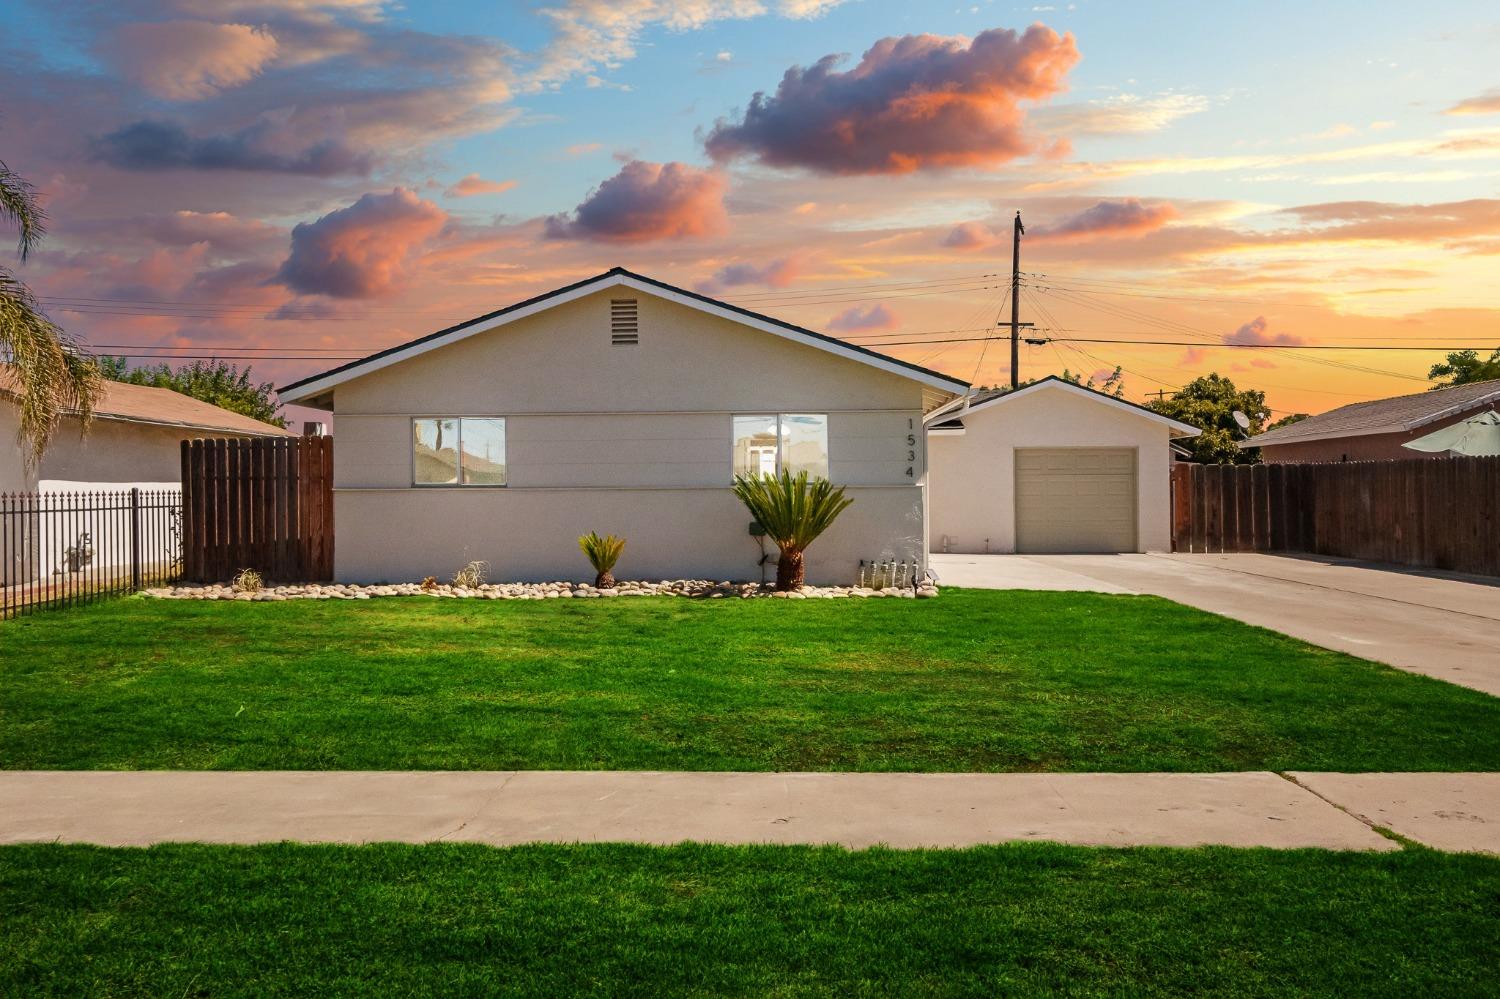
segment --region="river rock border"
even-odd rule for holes
[[[805,586],[798,591],[776,592],[769,584],[725,582],[702,580],[624,581],[611,588],[597,588],[589,584],[565,582],[483,584],[473,588],[440,583],[426,588],[416,583],[356,585],[352,584],[314,583],[268,586],[256,591],[241,591],[228,584],[189,584],[145,589],[142,594],[151,598],[185,600],[222,600],[273,602],[292,600],[359,600],[390,597],[418,597],[505,600],[603,598],[637,596],[676,597],[696,599],[736,599],[929,598],[938,596],[937,586],[929,581],[914,588],[821,587]]]

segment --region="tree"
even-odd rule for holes
[[[1241,450],[1235,443],[1263,431],[1268,412],[1265,406],[1264,392],[1256,390],[1239,390],[1229,378],[1212,373],[1193,380],[1172,396],[1150,402],[1151,409],[1171,418],[1201,428],[1200,436],[1178,442],[1192,451],[1192,460],[1207,464],[1252,464],[1260,461],[1258,449]],[[1233,414],[1237,411],[1248,417],[1249,427],[1241,429]]]
[[[825,477],[810,481],[806,470],[793,476],[785,469],[776,476],[766,474],[756,477],[736,475],[732,489],[780,550],[775,588],[779,591],[799,590],[805,580],[804,551],[854,500],[844,497],[844,487],[835,488]]]
[[[99,359],[99,366],[105,377],[120,382],[170,389],[234,412],[277,426],[285,426],[286,421],[279,415],[272,382],[253,383],[250,366],[243,369],[226,362],[196,362],[175,369],[165,362],[158,365],[130,369],[123,357],[104,356]]]
[[[102,382],[97,366],[66,333],[46,316],[32,292],[10,269],[0,265],[0,363],[16,379],[19,391],[19,430],[17,438],[31,464],[41,459],[64,413],[78,416],[83,432],[89,427]],[[23,263],[45,235],[47,217],[32,186],[0,161],[0,220],[14,225],[18,231],[18,256]]]
[[[1101,392],[1114,398],[1124,398],[1123,371],[1121,367],[1117,367],[1100,382],[1096,383],[1092,374],[1085,380],[1082,373],[1073,373],[1065,367],[1060,377],[1064,380],[1092,390]]]
[[[1293,413],[1282,417],[1269,425],[1266,429],[1271,430],[1295,424],[1309,418],[1311,414],[1301,413]]]
[[[1475,349],[1447,353],[1445,361],[1431,366],[1427,378],[1440,382],[1432,386],[1433,390],[1495,379],[1500,379],[1500,347],[1497,347],[1488,359],[1481,359]]]

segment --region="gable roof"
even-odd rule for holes
[[[105,380],[94,409],[95,419],[195,430],[239,436],[298,436],[293,432],[222,408],[169,389]],[[0,397],[17,400],[23,391],[18,378],[8,367],[0,364]]]
[[[626,270],[620,266],[608,271],[407,342],[286,385],[277,390],[284,402],[305,401],[339,384],[446,345],[612,287],[626,287],[667,300],[916,380],[926,386],[960,394],[971,387],[965,381],[853,344]]]
[[[1377,434],[1408,432],[1443,419],[1500,402],[1500,379],[1486,381],[1347,405],[1284,427],[1273,429],[1239,443],[1242,448]]]
[[[960,411],[958,416],[947,414],[950,418],[931,424],[927,429],[939,433],[959,431],[963,429],[962,417],[981,410],[1002,405],[1011,400],[1046,390],[1061,390],[1117,407],[1133,415],[1145,417],[1167,426],[1175,437],[1191,437],[1202,433],[1199,428],[1170,418],[1151,409],[1055,376],[1051,375],[1015,390],[1008,388],[985,390],[972,397],[968,406]]]

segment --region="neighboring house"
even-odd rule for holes
[[[246,437],[295,436],[291,432],[192,398],[169,389],[106,381],[95,409],[95,418],[86,437],[80,435],[77,418],[64,417],[39,465],[28,467],[18,442],[20,385],[13,372],[0,364],[0,493],[145,487],[162,488],[180,486],[181,441],[198,437]]]
[[[105,381],[88,434],[80,436],[77,417],[64,417],[40,463],[30,466],[18,442],[20,385],[13,372],[0,364],[0,493],[40,493],[41,499],[16,500],[1,525],[5,557],[0,562],[0,585],[14,585],[81,572],[95,572],[123,562],[130,552],[128,523],[119,500],[57,495],[132,489],[178,489],[181,481],[181,441],[197,437],[250,437],[293,436],[290,432],[170,390]]]
[[[337,418],[338,440],[334,454],[335,576],[350,582],[448,577],[469,560],[487,561],[492,577],[518,580],[581,579],[593,576],[576,540],[590,530],[624,536],[621,577],[755,579],[774,570],[775,545],[750,534],[750,516],[729,488],[734,474],[801,468],[847,487],[854,503],[807,552],[808,582],[854,582],[861,559],[908,559],[925,564],[925,459],[923,415],[968,390],[968,383],[617,268],[285,387],[281,400],[330,410]]]
[[[1170,547],[1170,474],[1173,438],[1197,436],[1199,430],[1143,407],[1053,376],[1019,389],[980,393],[963,409],[935,413],[928,422],[930,534],[931,551],[965,553],[1126,552],[1166,550]]]
[[[1240,448],[1260,447],[1262,460],[1269,463],[1302,463],[1424,458],[1428,456],[1405,448],[1401,445],[1500,405],[1500,380],[1492,380],[1352,404],[1240,441]]]

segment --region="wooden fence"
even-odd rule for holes
[[[1500,576],[1500,457],[1423,459],[1337,463],[1230,466],[1177,463],[1172,470],[1172,523],[1174,551],[1189,552],[1293,551]]]
[[[182,442],[182,469],[184,522],[183,576],[192,581],[226,581],[243,568],[254,569],[268,580],[307,581],[332,579],[333,571],[332,439],[325,437],[249,439],[202,439]]]

